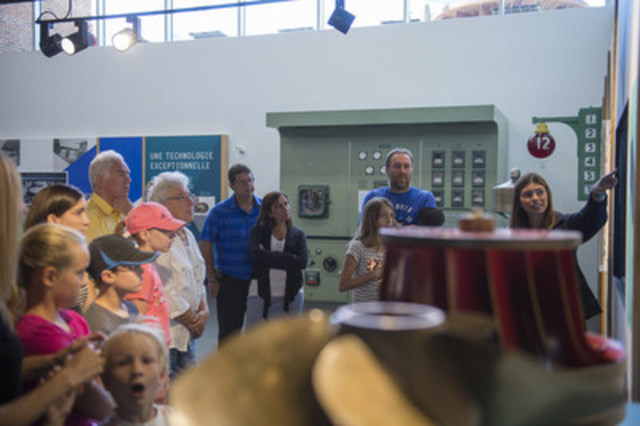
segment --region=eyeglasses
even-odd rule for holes
[[[133,272],[137,274],[138,275],[142,275],[143,273],[143,269],[141,265],[118,265],[114,270],[114,272]]]
[[[197,196],[191,193],[186,194],[184,193],[178,196],[168,197],[166,198],[167,200],[184,201],[188,199],[191,199],[193,202],[197,197]]]
[[[175,238],[176,234],[176,231],[165,230],[157,228],[151,228],[154,230],[162,233],[167,237],[170,239],[171,239]]]

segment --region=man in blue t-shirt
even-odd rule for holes
[[[220,342],[235,331],[239,331],[243,325],[252,270],[252,260],[249,244],[250,229],[256,224],[262,200],[254,195],[254,176],[249,168],[242,164],[235,164],[228,171],[229,186],[233,191],[233,195],[213,207],[207,217],[200,235],[199,245],[207,268],[207,282],[211,296],[216,297],[217,316],[219,327],[218,341]],[[213,245],[215,245],[215,265],[214,262]]]
[[[383,197],[388,199],[393,206],[394,211],[398,224],[403,226],[412,225],[418,225],[418,221],[419,212],[424,208],[430,208],[437,207],[433,193],[411,186],[412,172],[414,163],[412,154],[408,149],[402,148],[397,148],[390,151],[387,155],[385,162],[385,172],[388,178],[389,186],[378,188],[371,191],[366,195],[362,205],[361,212],[366,204],[372,197]]]

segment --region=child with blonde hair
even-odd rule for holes
[[[77,231],[62,225],[42,224],[32,228],[24,234],[20,242],[18,273],[18,284],[26,290],[27,301],[25,314],[17,324],[16,332],[23,345],[25,356],[48,354],[56,353],[70,345],[76,340],[91,335],[89,326],[82,316],[69,309],[76,304],[86,269],[89,262],[89,255],[84,237]],[[78,395],[66,424],[83,425],[93,424],[94,419],[100,420],[111,414],[112,402],[107,392],[100,388],[95,381],[90,381]]]
[[[119,327],[109,336],[102,349],[102,354],[106,361],[105,370],[103,374],[103,383],[116,402],[115,414],[102,424],[110,426],[138,425],[153,426],[164,426],[169,424],[169,410],[167,406],[153,403],[157,393],[166,381],[168,372],[168,354],[162,331],[146,324],[130,323]]]
[[[393,207],[388,199],[381,197],[374,197],[367,202],[362,213],[362,220],[359,228],[356,237],[349,242],[342,271],[339,280],[339,290],[342,292],[354,289],[353,302],[379,301],[380,283],[382,279],[384,252],[384,248],[381,242],[379,232],[380,228],[394,226],[396,222]]]

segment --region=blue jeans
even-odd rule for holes
[[[169,373],[170,375],[170,379],[173,380],[180,372],[188,367],[195,362],[195,355],[194,342],[195,341],[191,340],[188,345],[186,353],[175,348],[170,348],[170,369]]]

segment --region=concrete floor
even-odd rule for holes
[[[217,350],[218,342],[218,329],[216,303],[215,298],[209,298],[208,302],[210,313],[206,328],[202,336],[195,342],[196,359],[199,361],[205,358]],[[305,300],[304,305],[304,310],[310,310],[316,308],[329,312],[333,311],[341,304],[329,303],[319,303]]]

